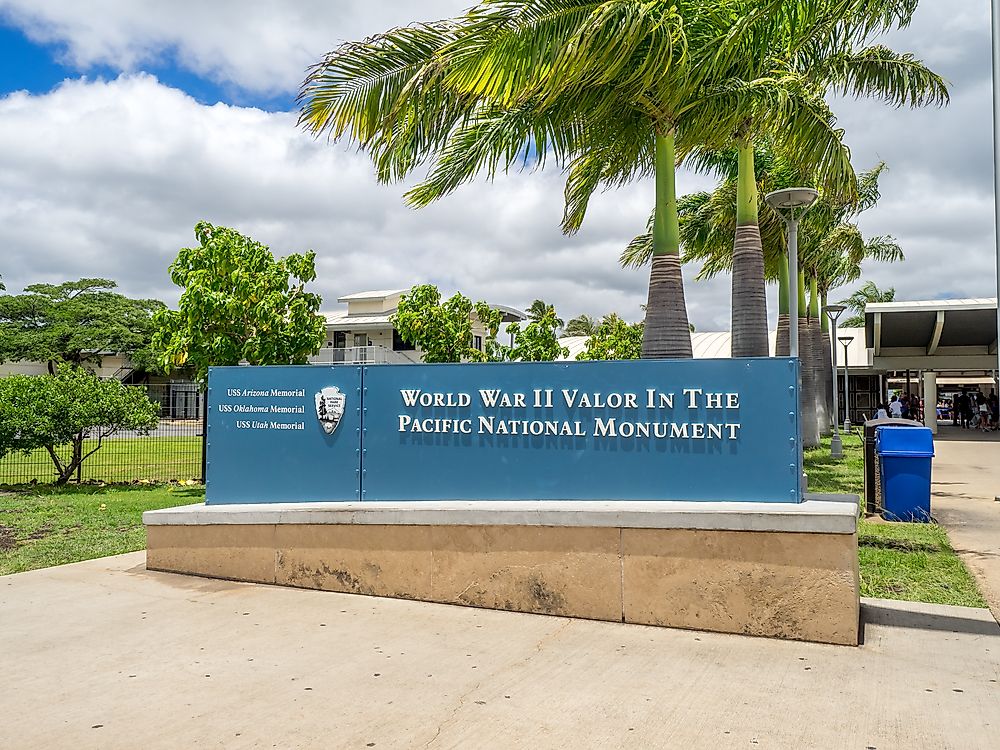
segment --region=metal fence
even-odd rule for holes
[[[189,381],[146,385],[149,398],[160,405],[160,421],[158,427],[147,435],[126,431],[105,438],[97,451],[83,462],[73,481],[95,481],[112,482],[198,480],[202,479],[202,459],[204,420],[202,395],[197,386]],[[27,454],[15,453],[0,459],[0,485],[29,483],[34,481],[45,483],[54,481],[57,476],[53,461],[46,450],[40,449]],[[62,446],[56,450],[62,460],[70,455],[70,446]],[[83,448],[85,454],[97,445],[97,440],[85,440]]]
[[[357,347],[325,347],[308,359],[312,364],[411,364],[420,362],[420,357],[415,351],[403,352],[392,350],[379,345]]]

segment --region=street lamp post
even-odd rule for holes
[[[840,316],[847,308],[843,305],[828,305],[823,308],[831,322],[831,339],[833,383],[832,387],[833,403],[833,412],[831,446],[831,457],[836,458],[842,457],[842,442],[838,427],[839,407],[837,356],[836,344],[837,338],[837,323]]]
[[[786,222],[788,249],[789,296],[789,353],[792,358],[797,358],[799,354],[798,323],[798,249],[797,245],[798,223],[804,215],[818,198],[818,192],[811,188],[799,187],[775,191],[765,195],[765,200],[781,217]]]
[[[1000,96],[998,96],[998,87],[1000,87],[1000,30],[998,26],[1000,22],[1000,0],[992,0],[991,5],[992,16],[991,21],[992,53],[992,98],[993,102],[994,168],[995,248],[997,256],[997,285],[998,307],[997,312],[998,334],[1000,334]],[[1000,357],[1000,346],[996,354]]]
[[[800,187],[775,191],[767,194],[765,200],[785,222],[787,231],[789,290],[788,298],[789,310],[789,353],[791,358],[799,359],[798,302],[798,247],[797,238],[799,221],[818,198],[818,192],[811,188]],[[802,453],[799,449],[798,460],[798,469],[800,473],[802,492],[806,491],[807,479],[802,469]],[[801,366],[799,366],[796,384],[796,394],[801,405]],[[800,448],[802,444],[801,433],[802,427],[801,416],[798,420],[797,441]],[[801,409],[796,409],[797,413],[801,414]]]
[[[838,338],[844,348],[844,369],[845,415],[843,431],[850,434],[851,426],[849,411],[849,377],[848,346],[853,341],[853,337],[847,336],[843,336]]]

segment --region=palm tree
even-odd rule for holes
[[[804,227],[804,241],[800,246],[803,264],[810,279],[811,303],[810,330],[815,342],[818,391],[818,414],[823,432],[831,426],[833,373],[832,346],[829,336],[828,319],[820,310],[827,305],[830,290],[851,283],[860,277],[863,262],[870,261],[889,263],[903,260],[903,251],[893,237],[885,235],[865,238],[854,221],[858,215],[876,205],[880,197],[879,180],[886,167],[884,162],[860,175],[857,199],[850,201],[822,200],[807,217]]]
[[[906,0],[689,0],[650,3],[642,0],[488,0],[457,20],[401,29],[334,51],[312,69],[301,92],[302,124],[313,133],[354,139],[371,154],[382,180],[398,179],[429,162],[428,178],[407,195],[412,205],[426,205],[476,176],[553,161],[568,170],[564,230],[571,233],[580,227],[593,191],[651,175],[655,184],[648,305],[643,356],[692,356],[684,296],[674,176],[678,159],[698,149],[716,150],[727,144],[748,114],[769,106],[783,135],[805,161],[849,182],[850,164],[822,97],[800,76],[783,75],[751,80],[742,66],[760,49],[770,49],[766,37],[778,25],[833,27],[874,5],[889,7]]]
[[[733,135],[735,149],[722,153],[695,153],[694,165],[706,170],[733,176],[736,219],[731,253],[733,356],[766,356],[768,352],[763,243],[759,226],[756,157],[756,146],[774,135],[791,144],[786,150],[798,153],[798,171],[809,173],[809,141],[799,141],[801,122],[774,108],[771,96],[784,90],[773,81],[776,77],[786,86],[795,81],[813,94],[805,100],[817,117],[833,118],[822,99],[827,90],[879,98],[894,106],[944,104],[949,98],[944,81],[911,55],[897,53],[881,45],[861,46],[870,35],[908,24],[917,3],[903,1],[896,3],[870,3],[863,7],[839,5],[840,16],[827,5],[828,19],[816,15],[803,23],[799,8],[790,8],[788,18],[795,18],[795,24],[776,24],[761,38],[749,61],[742,61],[731,77],[744,87],[738,95],[745,97],[737,131]],[[844,149],[837,162],[835,152],[827,150],[817,176],[819,184],[843,198],[851,198],[855,188],[853,172],[843,162]]]
[[[594,334],[599,326],[599,322],[589,315],[582,314],[568,321],[562,333],[566,336],[590,336]]]
[[[784,28],[775,49],[781,55],[788,55],[790,69],[808,83],[824,93],[828,90],[879,99],[892,106],[945,105],[950,97],[944,80],[908,53],[898,53],[880,44],[865,46],[869,37],[893,27],[909,25],[917,3],[903,2],[879,6],[877,2],[846,15],[841,23],[789,35]],[[733,263],[733,338],[740,334],[739,351],[766,356],[766,305],[764,301],[763,254],[757,224],[757,194],[755,182],[753,129],[759,130],[768,113],[764,110],[755,121],[748,120],[736,137],[739,160],[737,180],[737,224]],[[837,197],[851,199],[853,185],[846,185],[833,174],[820,174],[819,184],[836,189]],[[748,332],[738,327],[738,320],[753,320],[756,327]],[[801,54],[803,42],[808,46],[819,45],[808,54]],[[770,69],[764,68],[759,73],[766,76]]]
[[[535,299],[526,311],[529,321],[534,322],[538,322],[549,315],[554,319],[557,329],[563,327],[564,321],[556,315],[554,306],[550,305],[539,299]]]
[[[844,321],[843,327],[860,328],[865,327],[865,308],[870,303],[892,302],[895,298],[895,289],[891,287],[884,290],[880,289],[873,281],[867,281],[862,287],[858,289],[847,298],[839,302],[846,305],[853,315]]]
[[[436,161],[427,180],[408,196],[417,206],[436,199],[479,171],[485,163],[492,173],[498,162],[498,151],[506,155],[505,168],[534,148],[539,155],[535,130],[539,121],[554,123],[569,160],[563,228],[569,234],[580,228],[592,194],[599,186],[619,186],[637,177],[652,176],[655,188],[652,234],[653,248],[643,345],[643,357],[692,356],[679,253],[675,184],[678,138],[689,147],[714,137],[716,126],[693,106],[702,94],[708,68],[697,65],[710,47],[707,41],[723,35],[723,18],[712,5],[689,0],[674,4],[618,0],[611,2],[582,2],[578,0],[493,0],[470,12],[471,30],[449,49],[447,78],[464,96],[485,97],[504,110],[495,124],[454,137],[457,148]],[[519,131],[505,130],[510,112],[521,113],[532,125]]]
[[[859,175],[857,195],[852,201],[838,200],[826,192],[804,220],[800,232],[800,250],[802,272],[799,316],[803,334],[800,338],[800,356],[803,373],[802,425],[819,424],[822,431],[829,425],[822,413],[826,406],[825,395],[832,385],[832,364],[823,336],[825,316],[820,315],[820,306],[825,305],[829,291],[855,280],[864,260],[891,262],[902,259],[902,252],[894,238],[888,236],[864,237],[853,220],[862,212],[874,206],[880,197],[879,178],[887,167],[881,163]],[[698,278],[708,278],[731,270],[732,255],[730,241],[736,222],[734,194],[737,188],[734,159],[729,174],[714,191],[691,194],[680,198],[680,226],[685,262],[698,262],[703,265]],[[772,211],[762,217],[760,228],[767,279],[779,281],[779,310],[776,356],[788,356],[788,283],[783,222]],[[762,193],[808,180],[789,164],[788,157],[765,145],[758,148],[755,159],[758,188]],[[640,235],[622,254],[622,265],[642,264],[648,255],[648,240]],[[804,292],[811,289],[815,280],[816,293],[811,300]],[[807,438],[815,433],[811,427],[803,431]]]
[[[411,205],[424,205],[448,193],[481,172],[493,176],[498,171],[553,160],[570,171],[570,183],[579,184],[587,171],[580,161],[587,154],[600,154],[603,162],[615,155],[625,169],[619,180],[652,173],[656,174],[657,257],[651,277],[651,332],[657,333],[648,354],[690,356],[690,340],[680,340],[675,331],[688,332],[675,229],[671,229],[676,113],[695,85],[688,54],[689,35],[676,8],[660,4],[584,2],[577,0],[497,0],[483,3],[454,21],[392,31],[372,39],[343,46],[312,68],[300,95],[304,107],[300,120],[307,129],[336,139],[348,135],[370,152],[382,179],[397,179],[429,161],[428,178],[406,195]],[[589,193],[574,206],[579,225]],[[622,23],[632,16],[631,33],[621,34]],[[607,56],[612,42],[617,50],[613,60]]]

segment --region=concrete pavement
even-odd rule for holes
[[[995,616],[1000,620],[1000,503],[994,499],[1000,494],[1000,433],[983,433],[947,426],[941,428],[935,442],[935,458],[933,463],[931,512],[935,519],[946,527],[953,545],[975,576]]]
[[[0,578],[0,690],[0,748],[150,748],[217,747],[344,748],[852,748],[874,750],[905,748],[996,748],[1000,728],[1000,629],[985,610],[868,601],[864,646],[840,647],[549,617],[211,580],[145,571],[143,552]]]

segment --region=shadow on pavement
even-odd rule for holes
[[[987,620],[982,617],[964,617],[946,614],[904,610],[892,607],[885,607],[874,604],[862,603],[861,619],[862,623],[862,630],[869,625],[904,628],[1000,637],[1000,625],[991,618]],[[978,614],[984,611],[973,609],[969,612]]]
[[[963,428],[959,426],[953,426],[950,422],[942,423],[939,422],[938,431],[934,438],[935,441],[984,442],[1000,442],[1000,431],[994,431],[984,432],[980,430]]]

